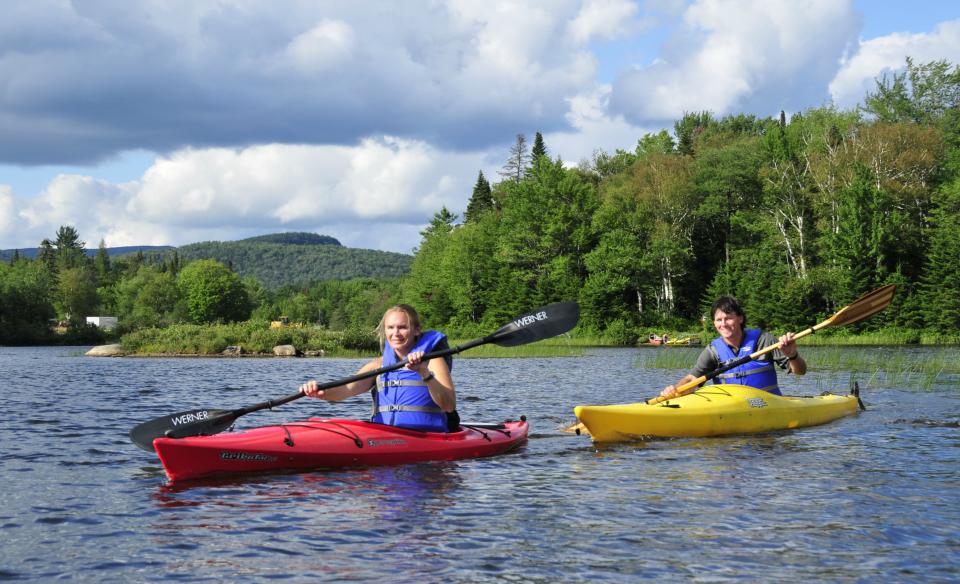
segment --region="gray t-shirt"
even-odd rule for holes
[[[715,348],[711,342],[703,349],[698,358],[694,368],[689,372],[695,377],[699,377],[718,369],[722,364]],[[779,348],[761,356],[756,360],[766,362],[772,362],[789,372],[789,364],[787,359]],[[772,335],[764,331],[760,334],[753,352],[761,351],[760,350],[775,344],[779,341]],[[736,354],[736,350],[732,351]],[[739,356],[746,356],[747,354]]]

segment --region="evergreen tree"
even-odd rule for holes
[[[919,293],[926,327],[939,332],[955,332],[960,330],[960,247],[960,180],[956,180],[944,188],[940,207],[933,213],[933,224],[928,253]]]
[[[494,204],[491,188],[489,183],[484,176],[482,170],[478,174],[477,181],[475,185],[464,216],[465,222],[474,222],[478,220],[481,214],[493,208]]]
[[[71,226],[61,226],[57,232],[56,239],[54,244],[57,250],[57,261],[60,268],[65,269],[76,268],[86,260],[84,250],[85,242],[79,240],[79,234],[75,228]]]
[[[548,154],[544,141],[542,134],[536,131],[534,143],[531,153],[531,161],[538,159],[538,158],[547,156]]]
[[[57,271],[57,253],[49,239],[44,238],[39,246],[37,258],[48,270],[51,274],[55,274]]]
[[[861,294],[872,289],[885,282],[888,275],[890,262],[885,251],[889,249],[888,243],[899,226],[890,223],[891,202],[885,192],[877,188],[875,178],[868,168],[858,164],[854,179],[850,185],[840,190],[839,215],[838,229],[825,240],[824,258],[828,267],[836,272],[833,280],[835,288],[830,291],[830,298],[838,304],[846,304]]]
[[[447,209],[446,206],[442,206],[441,210],[435,213],[429,224],[424,231],[420,232],[421,236],[426,237],[438,234],[449,234],[454,228],[458,216]]]

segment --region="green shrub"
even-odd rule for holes
[[[364,330],[358,327],[351,327],[342,332],[341,341],[342,347],[346,349],[360,351],[370,351],[377,352],[379,349],[379,341],[377,335],[373,332]]]
[[[617,319],[609,323],[603,335],[604,340],[613,344],[625,346],[631,346],[636,344],[638,337],[636,329],[623,319]]]

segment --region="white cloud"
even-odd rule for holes
[[[122,216],[122,207],[125,200],[135,188],[135,184],[115,184],[85,176],[60,174],[56,177],[40,195],[32,199],[18,213],[26,222],[25,228],[30,232],[42,232],[44,237],[52,237],[59,225],[73,225],[79,229],[84,228],[80,235],[105,232],[118,217]]]
[[[638,8],[636,4],[627,0],[589,0],[584,3],[576,17],[569,24],[569,33],[574,41],[579,44],[585,44],[594,38],[608,39],[615,39],[630,33],[633,27],[633,20],[637,17]]]
[[[573,130],[568,132],[556,132],[543,135],[552,159],[560,156],[568,166],[575,166],[582,160],[590,161],[595,150],[602,149],[611,154],[617,149],[633,151],[642,135],[661,129],[646,129],[636,126],[624,120],[622,116],[609,114],[609,98],[611,89],[609,85],[603,85],[588,93],[581,94],[570,99],[567,120]]]
[[[7,239],[16,233],[19,221],[18,220],[17,207],[11,187],[0,184],[0,238]]]
[[[366,140],[357,146],[260,145],[242,149],[188,149],[157,159],[138,182],[116,184],[79,175],[59,175],[36,199],[17,200],[9,187],[0,188],[0,208],[6,217],[19,217],[24,220],[19,228],[10,220],[0,224],[0,236],[5,241],[20,241],[19,247],[36,246],[43,237],[51,237],[60,225],[73,225],[92,246],[104,238],[108,246],[151,244],[182,244],[212,239],[233,240],[252,235],[281,231],[308,230],[337,237],[344,245],[409,253],[419,242],[419,232],[442,206],[459,213],[465,208],[484,154],[443,152],[422,142],[387,137]]]
[[[915,63],[923,63],[938,60],[946,60],[955,64],[960,62],[960,19],[941,23],[931,33],[896,33],[860,42],[858,49],[851,57],[844,59],[840,69],[829,85],[830,94],[837,105],[843,107],[852,107],[861,102],[866,92],[875,90],[875,79],[887,73],[904,69],[906,56],[912,57]]]
[[[299,35],[292,40],[287,48],[287,60],[292,61],[299,70],[306,73],[323,71],[332,69],[348,60],[352,55],[355,48],[356,40],[353,28],[347,23],[337,20],[324,19],[308,31]]]
[[[752,113],[773,113],[778,109],[796,109],[825,98],[824,85],[835,73],[838,62],[859,24],[850,1],[814,0],[799,2],[788,0],[698,0],[690,5],[684,14],[684,26],[653,64],[636,67],[625,73],[615,82],[611,103],[613,108],[634,122],[675,120],[686,112],[707,110],[720,114],[746,110]]]

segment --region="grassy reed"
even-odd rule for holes
[[[960,349],[953,347],[917,350],[909,347],[892,347],[870,346],[856,350],[848,346],[804,346],[802,350],[804,358],[813,370],[834,372],[865,373],[870,376],[866,382],[860,380],[861,384],[929,389],[935,384],[960,374]],[[693,365],[701,348],[670,347],[666,348],[651,348],[641,350],[635,362],[635,367],[687,370]]]
[[[888,328],[876,331],[855,332],[855,327],[824,328],[820,332],[804,337],[802,343],[806,346],[866,346],[909,345],[932,346],[960,345],[960,332],[951,332],[896,328]],[[650,331],[660,335],[667,334],[674,339],[691,338],[708,342],[716,337],[716,333],[669,331]],[[640,342],[646,342],[647,334],[640,338]],[[769,331],[777,336],[784,331]],[[805,327],[797,327],[797,331],[805,329]]]

